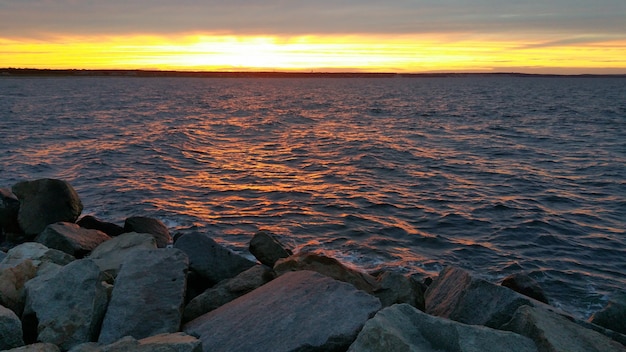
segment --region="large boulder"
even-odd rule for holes
[[[472,277],[466,270],[451,266],[445,268],[426,290],[425,299],[425,312],[432,315],[446,318],[467,324],[478,325],[483,325],[494,328],[498,328],[510,320],[517,309],[524,304],[532,306],[541,305],[548,308],[548,306],[505,287],[493,284],[484,280]]]
[[[65,265],[76,259],[74,257],[66,253],[55,249],[51,249],[42,244],[34,242],[28,242],[19,245],[9,250],[5,258],[0,263],[0,270],[7,268],[16,266],[25,261],[30,260],[34,266],[38,268],[45,263],[52,263],[60,265]]]
[[[123,263],[116,280],[112,295],[102,326],[98,342],[102,344],[110,344],[125,336],[130,336],[139,339],[162,333],[173,333],[179,331],[185,295],[188,259],[184,252],[177,249],[155,249],[136,251]]]
[[[17,197],[8,189],[4,188],[0,188],[0,241],[1,243],[3,233],[7,240],[12,241],[19,240],[22,231],[18,223],[19,201]]]
[[[161,334],[138,340],[132,337],[127,336],[109,345],[100,345],[92,343],[83,344],[76,347],[68,352],[201,352],[202,348],[200,340],[192,336],[182,333],[172,333],[170,334]]]
[[[0,350],[5,350],[25,345],[22,337],[22,327],[21,322],[17,315],[11,310],[0,305]]]
[[[381,308],[380,300],[350,285],[311,271],[299,271],[288,273],[184,325],[184,332],[198,337],[202,342],[204,351],[275,351],[338,351],[347,349],[367,320]]]
[[[605,307],[600,311],[594,313],[590,319],[591,323],[607,328],[622,334],[626,334],[626,292],[614,294]]]
[[[502,286],[507,287],[517,292],[541,302],[548,304],[550,303],[545,293],[538,283],[528,275],[521,273],[517,273],[505,277],[501,283]]]
[[[33,278],[37,275],[37,269],[29,258],[15,266],[0,270],[0,304],[10,309],[20,317],[22,314],[25,302],[25,298],[24,289],[26,282]]]
[[[24,327],[26,342],[46,342],[53,343],[62,349],[67,350],[78,344],[96,340],[106,308],[108,299],[106,287],[102,283],[104,277],[95,263],[87,259],[82,259],[68,264],[50,275],[39,276],[26,282],[26,303],[22,319]]]
[[[124,228],[116,224],[108,222],[103,221],[91,215],[86,215],[77,221],[78,225],[83,228],[97,230],[101,231],[112,237],[118,236],[124,233]]]
[[[47,225],[59,222],[76,222],[83,209],[83,205],[78,195],[69,183],[61,180],[51,179],[40,179],[33,181],[25,181],[15,184],[12,188],[12,192],[16,195],[20,202],[20,207],[18,217],[18,221],[21,228],[24,232],[32,238],[44,230]]]
[[[626,347],[604,335],[592,330],[584,328],[561,315],[547,310],[528,306],[521,306],[516,311],[512,318],[509,322],[502,326],[502,330],[509,330],[528,337],[534,340],[540,351],[561,352],[626,352]]]
[[[85,229],[74,223],[62,222],[58,222],[47,226],[44,231],[39,234],[35,239],[35,241],[43,244],[49,248],[60,250],[77,258],[82,258],[103,242],[107,241],[111,238],[100,230]]]
[[[175,242],[174,247],[182,250],[188,255],[190,262],[190,269],[213,285],[220,281],[234,277],[240,273],[256,265],[254,262],[220,245],[207,235],[199,233],[190,233],[182,236]]]
[[[191,300],[185,307],[182,321],[187,322],[213,310],[255,289],[268,282],[274,278],[273,272],[267,266],[261,265],[255,265],[255,266],[241,273],[233,278],[224,280]]]
[[[376,279],[379,287],[373,294],[381,300],[383,307],[387,307],[399,303],[407,303],[423,311],[425,309],[424,296],[424,292],[427,287],[411,277],[408,277],[398,272],[386,271],[378,275]]]
[[[379,285],[376,281],[376,278],[370,275],[348,267],[337,260],[337,259],[320,254],[309,252],[302,252],[277,261],[274,267],[275,272],[280,275],[290,271],[306,270],[315,271],[324,275],[328,276],[337,280],[349,283],[359,289],[369,293],[373,293],[379,289]]]
[[[536,352],[537,348],[532,340],[517,334],[479,326],[468,325],[441,318],[428,315],[407,304],[398,304],[382,309],[372,319],[368,320],[355,341],[347,351],[352,352],[373,352],[406,351],[435,352],[441,351],[454,352],[496,352],[505,351],[528,352]]]
[[[124,228],[124,232],[128,232],[147,233],[153,235],[156,241],[158,248],[164,248],[174,243],[169,230],[165,224],[159,220],[154,218],[137,216],[128,218],[125,221]]]
[[[107,241],[102,243],[90,253],[89,258],[93,260],[99,266],[102,271],[107,273],[113,277],[116,277],[123,262],[129,257],[134,256],[133,252],[140,250],[156,249],[157,247],[155,238],[149,234],[131,232],[122,234]]]
[[[261,263],[272,268],[279,259],[288,257],[293,254],[290,250],[284,247],[272,233],[265,231],[259,231],[254,235],[249,244],[249,250]]]

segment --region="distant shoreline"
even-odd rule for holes
[[[206,71],[147,70],[123,69],[102,70],[98,69],[41,69],[19,68],[0,68],[0,77],[26,77],[30,76],[49,77],[174,77],[225,78],[231,77],[288,78],[324,77],[347,78],[356,78],[360,77],[369,78],[416,77],[467,77],[490,76],[531,77],[609,77],[626,78],[626,74],[536,74],[509,72],[477,73],[456,73],[452,72],[446,73],[375,73],[353,72],[310,72],[236,71],[230,72]]]

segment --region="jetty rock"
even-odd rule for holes
[[[74,223],[62,222],[58,222],[47,226],[35,239],[35,242],[39,242],[49,248],[60,250],[73,256],[78,259],[82,258],[102,243],[111,240],[109,236],[99,230],[85,229]]]
[[[153,235],[156,241],[158,248],[164,248],[173,243],[173,240],[169,230],[165,224],[158,219],[147,217],[136,216],[134,217],[130,217],[125,220],[124,228],[124,232],[128,232],[147,233]]]
[[[65,181],[54,179],[40,179],[32,181],[23,181],[13,185],[12,191],[17,197],[20,203],[18,215],[18,222],[23,232],[24,232],[30,240],[40,233],[49,225],[58,222],[67,222],[74,223],[80,215],[83,209],[83,205],[77,193],[71,185]]]
[[[278,240],[275,235],[267,231],[258,231],[252,238],[249,244],[249,250],[261,263],[272,268],[279,259],[286,258],[293,254],[292,251],[284,247]]]

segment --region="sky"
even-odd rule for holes
[[[626,0],[475,0],[471,1],[453,0],[319,0],[217,1],[203,0],[0,0],[0,67],[79,69],[153,69],[172,70],[344,72],[509,72],[578,74],[583,73],[626,73]]]

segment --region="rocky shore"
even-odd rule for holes
[[[549,305],[549,299],[532,279],[520,273],[497,284],[473,276],[462,268],[448,266],[432,279],[390,271],[372,273],[361,272],[322,253],[294,253],[279,242],[274,234],[261,230],[250,239],[249,250],[256,262],[237,254],[220,245],[204,232],[173,236],[160,220],[146,217],[129,217],[121,227],[89,216],[80,217],[83,208],[80,198],[70,184],[61,180],[43,179],[21,182],[0,192],[0,350],[21,351],[119,352],[126,351],[537,351],[626,351],[626,296],[618,292],[605,308],[586,321],[579,320]]]

